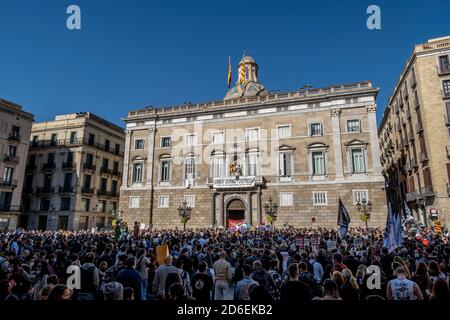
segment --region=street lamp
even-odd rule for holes
[[[268,203],[266,203],[263,205],[265,212],[267,216],[267,220],[269,221],[271,225],[273,225],[277,218],[277,216],[278,204],[274,202],[273,201],[271,197],[269,197]]]
[[[185,232],[186,227],[186,223],[190,220],[192,208],[188,206],[187,207],[187,202],[184,200],[182,204],[183,205],[178,208],[178,212],[180,217],[181,222],[183,225],[183,229]]]
[[[370,219],[370,215],[372,210],[372,205],[371,201],[366,201],[366,199],[364,197],[361,202],[359,201],[358,200],[356,204],[358,211],[362,213],[360,216],[361,220],[365,222],[366,228],[368,228],[368,220]]]

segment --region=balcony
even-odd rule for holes
[[[33,188],[29,186],[25,186],[23,189],[22,193],[27,195],[32,194],[33,194]]]
[[[406,162],[405,166],[404,167],[405,172],[408,172],[413,170],[413,167],[412,167],[410,162]]]
[[[122,175],[122,173],[120,171],[116,170],[111,170],[111,174],[112,176],[121,177]]]
[[[406,193],[406,201],[409,202],[414,201],[418,198],[419,192],[420,191],[415,190],[414,191]]]
[[[7,163],[18,163],[20,161],[20,157],[13,155],[5,154],[3,158],[3,161]]]
[[[83,169],[86,170],[90,170],[95,171],[96,167],[94,164],[90,163],[84,163],[83,165]]]
[[[34,164],[28,164],[26,167],[26,171],[29,172],[34,172],[36,169],[36,165]]]
[[[20,207],[19,205],[7,205],[4,204],[0,205],[0,212],[19,212],[21,208]]]
[[[45,163],[42,168],[45,171],[50,171],[55,170],[56,166],[57,165],[53,162],[54,163]]]
[[[450,65],[446,65],[448,66],[437,66],[438,75],[442,76],[450,74]]]
[[[66,161],[68,162],[63,162],[62,165],[62,169],[65,170],[75,170],[76,166],[76,163],[73,161]]]
[[[73,193],[75,192],[75,188],[71,186],[59,186],[58,192],[61,193]]]
[[[418,167],[417,159],[416,158],[412,158],[410,161],[410,165],[413,169],[414,168]]]
[[[37,187],[36,190],[36,194],[40,195],[49,194],[53,194],[54,192],[54,187],[44,186],[46,187]]]
[[[62,139],[58,140],[40,140],[31,142],[30,147],[31,148],[55,147],[63,147],[78,146],[83,144],[83,139]]]
[[[18,181],[13,179],[6,179],[0,178],[0,186],[7,187],[17,187],[18,183]]]
[[[423,152],[419,153],[419,160],[420,162],[424,162],[428,160],[428,157],[426,152]]]
[[[21,140],[21,135],[15,132],[10,132],[8,139],[11,141],[13,141],[20,142]]]
[[[88,194],[93,195],[94,193],[94,188],[84,187],[81,188],[81,193],[86,194]]]
[[[241,176],[237,179],[233,176],[229,177],[208,177],[206,183],[207,185],[211,186],[216,189],[229,188],[235,189],[238,188],[245,188],[252,187],[264,184],[265,180],[262,176]]]
[[[449,126],[450,124],[450,115],[444,115],[444,120],[446,125]]]
[[[417,122],[419,123],[416,123],[416,131],[418,132],[422,132],[424,130],[423,126],[421,122]]]
[[[435,193],[433,189],[433,186],[425,186],[427,187],[420,188],[420,197],[431,197],[435,196]]]
[[[102,197],[117,197],[119,196],[117,192],[115,191],[98,190],[97,192],[97,196]]]
[[[100,173],[107,174],[111,174],[111,170],[106,167],[101,167],[100,169]]]
[[[415,75],[413,74],[412,78],[411,76],[410,84],[410,88],[412,89],[416,87],[417,83]]]
[[[118,150],[117,152],[115,149],[115,148],[106,147],[105,145],[97,142],[89,141],[89,139],[84,139],[83,143],[86,145],[88,145],[104,151],[117,155],[122,156],[124,155],[123,151]]]

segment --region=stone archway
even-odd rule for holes
[[[246,207],[244,201],[240,198],[232,198],[227,202],[226,209],[226,226],[228,229],[229,225],[229,220],[241,220],[245,221],[246,217],[245,216]]]

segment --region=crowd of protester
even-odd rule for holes
[[[430,228],[405,234],[402,246],[393,250],[383,246],[383,230],[378,228],[351,228],[344,238],[340,238],[334,229],[284,228],[272,230],[249,230],[241,231],[216,229],[180,230],[157,230],[126,233],[117,238],[114,232],[20,231],[0,233],[0,300],[148,300],[152,299],[209,301],[214,300],[251,300],[259,302],[284,301],[333,300],[355,301],[372,300],[425,300],[450,303],[449,279],[450,269],[450,248],[448,233],[436,234]],[[70,265],[78,266],[81,274],[79,288],[72,288],[68,283]],[[166,245],[169,252],[158,265],[157,246]]]

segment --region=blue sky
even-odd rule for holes
[[[249,1],[239,0],[216,1],[70,0],[48,0],[44,1],[0,0],[0,97],[23,105],[25,110],[34,113],[37,121],[50,120],[57,114],[82,111],[91,111],[120,125],[129,110],[138,109],[147,105],[162,106],[222,99],[226,92],[227,58],[231,56],[234,69],[245,48],[250,50],[260,67],[260,80],[270,90],[291,91],[308,84],[317,87],[368,80],[381,89],[378,99],[378,121],[381,116],[393,87],[414,45],[432,38],[450,35],[450,0],[409,1]],[[81,7],[81,30],[71,31],[66,28],[66,9],[71,3]],[[371,3],[381,7],[381,30],[366,29],[366,9]]]

